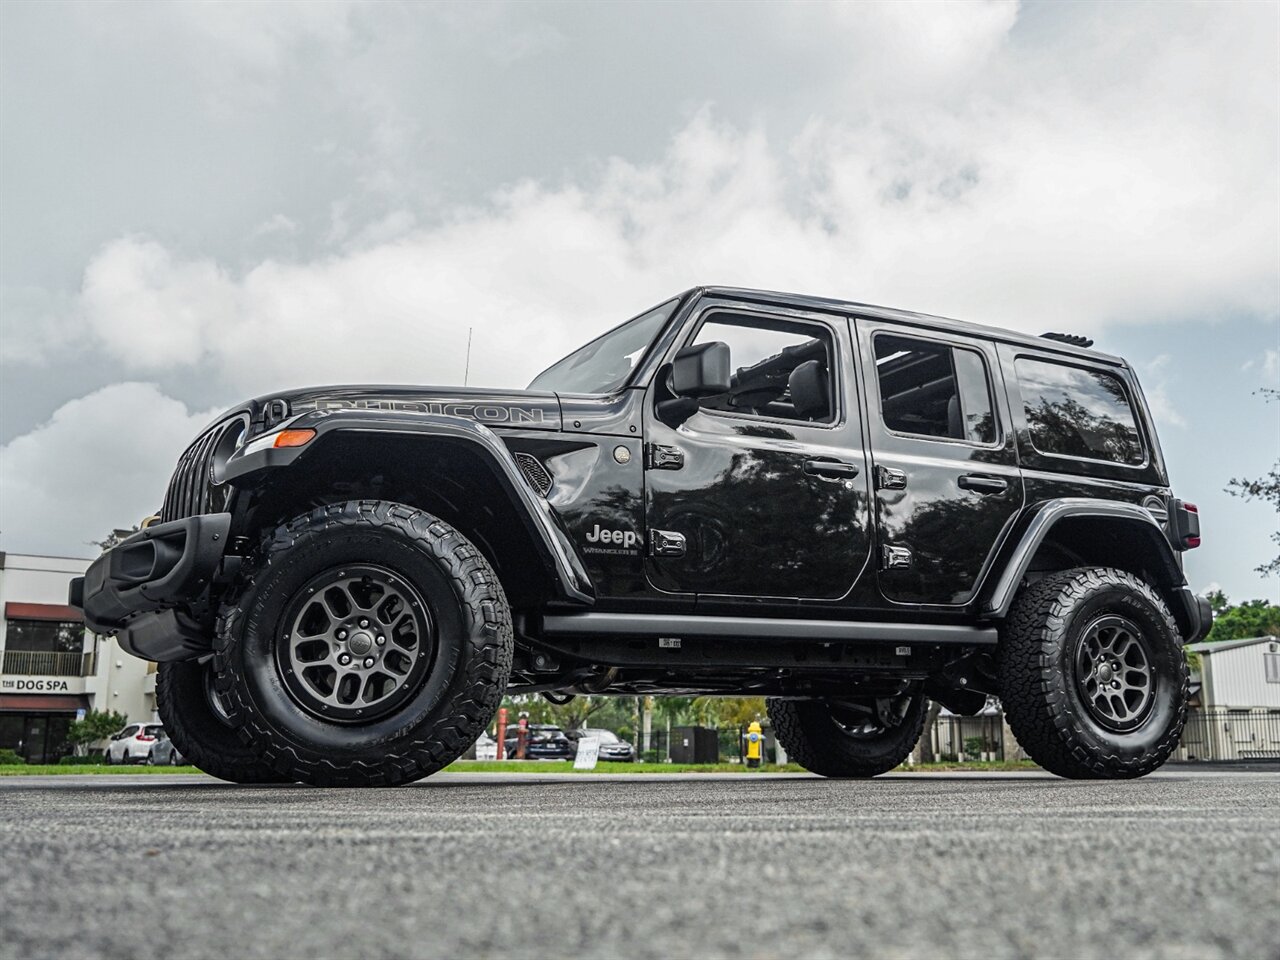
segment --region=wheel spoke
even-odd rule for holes
[[[1101,617],[1086,629],[1081,639],[1076,660],[1076,684],[1080,694],[1096,721],[1109,728],[1119,730],[1130,729],[1144,720],[1153,699],[1153,679],[1146,643],[1140,630],[1131,621],[1116,615],[1106,615]]]

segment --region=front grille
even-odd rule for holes
[[[553,481],[552,477],[543,464],[534,456],[524,452],[514,454],[516,461],[524,475],[532,487],[545,497],[551,489]]]
[[[199,437],[181,456],[167,490],[161,514],[161,521],[165,522],[203,514],[208,510],[214,456],[228,431],[241,428],[243,422],[238,418],[233,418],[219,424]]]

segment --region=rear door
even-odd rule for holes
[[[886,599],[906,604],[963,605],[971,600],[997,548],[1023,504],[1023,484],[996,349],[992,342],[872,319],[857,319],[854,324],[859,339],[871,455],[879,587]]]

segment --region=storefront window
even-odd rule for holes
[[[29,620],[12,619],[8,621],[5,646],[9,650],[73,653],[82,653],[85,632],[84,623],[71,621]]]

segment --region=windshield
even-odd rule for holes
[[[585,732],[585,736],[598,738],[603,743],[614,743],[619,742],[619,738],[613,733],[607,730],[602,730],[592,729]]]
[[[575,351],[540,374],[529,384],[529,389],[550,390],[556,392],[594,394],[608,393],[619,388],[625,383],[651,343],[679,303],[677,297],[625,323]]]

